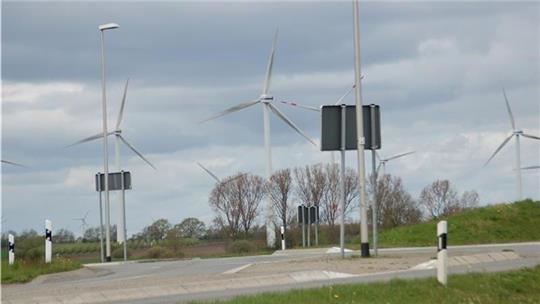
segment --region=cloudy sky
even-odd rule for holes
[[[2,228],[20,231],[24,228],[42,229],[43,219],[51,219],[55,228],[65,227],[80,234],[80,225],[72,219],[90,210],[88,223],[98,225],[98,195],[93,190],[93,174],[103,170],[102,143],[97,141],[65,149],[66,145],[101,131],[100,43],[97,25],[109,22],[120,23],[120,28],[106,33],[109,127],[114,127],[125,80],[130,77],[122,134],[159,169],[153,170],[125,147],[121,147],[121,167],[132,172],[133,188],[127,195],[128,234],[135,233],[153,220],[164,217],[175,223],[191,215],[209,222],[213,216],[206,200],[214,182],[194,164],[199,160],[221,177],[240,171],[264,174],[262,110],[259,105],[201,125],[198,121],[224,108],[259,97],[273,33],[277,26],[280,31],[271,89],[276,101],[289,100],[314,106],[333,103],[353,83],[352,8],[351,2],[213,2],[201,3],[189,2],[2,2],[2,159],[25,164],[27,168],[2,166]],[[452,180],[460,191],[474,189],[479,192],[482,205],[506,201],[516,198],[513,141],[485,169],[481,166],[511,130],[501,88],[505,87],[519,128],[531,134],[540,134],[539,48],[540,3],[490,2],[361,2],[361,37],[364,101],[381,105],[383,145],[381,154],[387,156],[415,149],[418,153],[388,164],[386,172],[401,176],[408,190],[415,196],[431,181],[446,178]],[[328,152],[322,153],[273,116],[271,124],[274,169],[331,161]],[[315,140],[320,138],[319,118],[316,113],[276,104]],[[540,165],[540,142],[524,138],[521,147],[522,166]],[[524,196],[540,199],[539,170],[522,173]],[[120,206],[113,200],[112,213],[114,223]],[[355,168],[355,154],[349,151],[347,162]],[[111,162],[114,166],[114,146],[111,141]],[[355,103],[350,95],[346,102]]]

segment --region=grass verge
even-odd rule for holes
[[[1,283],[3,284],[22,283],[27,282],[40,275],[73,270],[81,268],[81,264],[72,260],[64,258],[56,258],[49,264],[42,262],[33,262],[22,260],[17,261],[12,265],[8,265],[7,261],[2,261],[1,278]]]
[[[399,227],[392,229],[381,231],[379,235],[379,247],[436,246],[438,241],[435,236],[437,222],[444,219],[448,221],[448,245],[455,245],[499,243],[513,242],[536,241],[540,239],[540,202],[529,200],[507,204],[500,204],[476,208],[436,220],[414,225]]]
[[[290,303],[304,303],[315,304],[322,303],[412,303],[416,304],[427,303],[519,303],[540,303],[540,266],[515,271],[496,273],[475,273],[449,276],[448,287],[441,286],[435,278],[411,280],[394,280],[384,283],[338,285],[314,289],[295,290],[283,293],[264,293],[259,295],[238,297],[228,301],[222,302],[217,301],[209,303],[257,304],[262,303],[275,304]],[[191,302],[195,303],[205,303],[203,302]]]

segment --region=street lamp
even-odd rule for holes
[[[107,118],[106,95],[106,86],[105,65],[104,42],[104,32],[107,30],[115,29],[119,27],[119,25],[115,23],[107,23],[99,26],[100,33],[101,39],[101,48],[102,70],[102,102],[103,124],[103,136],[104,168],[105,199],[106,235],[106,250],[105,257],[107,262],[111,261],[111,254],[110,231],[110,212],[109,189],[108,177],[109,173],[108,166],[108,141]]]

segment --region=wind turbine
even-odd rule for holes
[[[379,171],[382,168],[383,175],[385,172],[386,163],[392,160],[396,159],[412,154],[413,154],[417,151],[409,151],[411,152],[402,153],[389,157],[385,158],[380,156],[378,152],[377,151],[376,155],[379,160],[379,164],[376,170],[377,176]]]
[[[123,143],[125,145],[150,166],[154,169],[157,168],[147,159],[125,139],[122,135],[122,131],[121,126],[126,99],[129,79],[127,79],[124,89],[123,95],[119,112],[115,128],[115,130],[107,133],[109,137],[109,135],[115,135],[115,161],[118,173],[121,171],[120,158],[120,143]],[[124,221],[124,217],[122,212],[120,212],[120,229],[117,229],[117,240],[120,244],[124,241],[125,237],[123,234],[124,230],[123,228],[125,224]],[[103,133],[98,133],[98,134],[88,137],[72,144],[68,146],[68,147],[80,144],[86,142],[98,139],[103,139]],[[121,206],[121,197],[118,195],[115,200],[119,202]]]
[[[83,217],[79,218],[73,218],[73,220],[76,220],[81,221],[81,225],[82,233],[81,239],[84,238],[84,234],[86,230],[86,227],[88,227],[88,225],[86,221],[86,219],[90,210],[88,210]]]
[[[275,50],[278,34],[278,30],[276,30],[274,37],[266,71],[266,76],[264,81],[261,95],[255,100],[236,105],[218,113],[200,122],[203,123],[223,116],[258,104],[262,104],[263,112],[264,142],[266,161],[266,173],[268,180],[272,174],[271,144],[270,141],[270,111],[278,117],[303,137],[315,146],[318,145],[310,138],[273,104],[274,97],[270,93],[271,78],[274,61]],[[275,243],[275,233],[272,220],[273,216],[273,210],[270,200],[267,200],[267,215],[265,220],[267,247],[273,247]]]
[[[536,169],[540,169],[540,166],[536,165],[538,166],[533,166],[521,167],[521,170],[525,170]]]
[[[523,131],[517,128],[515,122],[508,99],[506,95],[505,89],[503,87],[503,95],[505,100],[507,111],[509,116],[512,129],[512,133],[503,141],[491,156],[484,165],[485,168],[488,164],[503,147],[515,136],[516,150],[516,169],[521,168],[520,149],[520,136],[537,140],[540,140],[540,137],[524,133]],[[516,170],[517,188],[517,192],[518,200],[522,200],[522,185],[521,170]]]
[[[203,170],[207,173],[218,183],[227,183],[237,179],[247,174],[244,173],[239,174],[236,176],[234,176],[225,180],[222,180],[219,178],[212,172],[204,166],[201,163],[197,162],[197,165]]]

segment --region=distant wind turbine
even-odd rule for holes
[[[378,175],[379,170],[382,168],[382,172],[383,174],[385,173],[386,163],[392,160],[400,158],[415,153],[415,151],[412,151],[408,152],[399,154],[389,157],[385,158],[380,156],[378,152],[377,151],[376,155],[379,160],[379,164],[376,170]]]
[[[258,104],[262,104],[263,112],[264,142],[266,161],[266,174],[268,180],[272,174],[272,161],[271,154],[270,131],[270,112],[274,113],[279,118],[298,133],[312,144],[317,147],[317,143],[309,137],[294,123],[272,103],[274,98],[270,93],[270,88],[275,51],[278,35],[278,30],[276,30],[273,41],[267,67],[265,81],[264,79],[262,94],[255,100],[236,105],[218,113],[200,122],[203,123],[223,116]],[[265,220],[267,247],[273,247],[275,243],[275,232],[272,221],[273,215],[272,205],[269,199],[267,199],[266,214]]]
[[[525,170],[536,169],[540,169],[540,166],[526,166],[528,167],[523,167],[520,169]]]
[[[520,136],[537,140],[540,140],[540,137],[525,133],[517,128],[506,93],[503,87],[503,95],[505,100],[507,111],[509,116],[512,129],[512,133],[503,141],[491,156],[484,165],[485,168],[488,164],[503,147],[515,136],[516,148],[516,164],[515,168],[521,168],[520,149]],[[518,200],[522,200],[522,185],[521,170],[516,170],[517,188],[517,192]]]
[[[197,162],[197,165],[209,175],[218,183],[227,183],[237,179],[245,175],[245,173],[241,174],[239,174],[236,176],[234,176],[225,180],[223,180],[217,177],[217,175],[216,175],[204,166],[201,163]]]
[[[86,219],[90,211],[91,210],[88,210],[83,217],[79,218],[73,218],[73,220],[77,220],[81,222],[82,238],[84,237],[84,234],[86,230],[86,227],[88,227],[88,225],[86,221]]]

